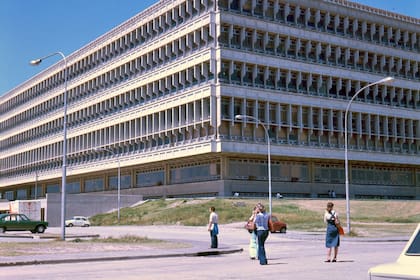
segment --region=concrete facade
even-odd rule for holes
[[[89,217],[98,214],[117,211],[117,198],[115,194],[75,194],[66,196],[66,219],[69,219],[74,216],[84,216]],[[56,227],[61,225],[61,195],[57,194],[47,194],[46,202],[46,219],[51,227]],[[143,197],[138,195],[122,195],[120,203],[121,208],[131,206],[143,200]]]
[[[185,196],[230,196],[235,192],[256,196],[267,195],[267,139],[270,143],[273,190],[289,196],[322,197],[333,188],[339,197],[344,195],[344,118],[346,107],[353,95],[364,87],[387,76],[395,77],[393,83],[376,85],[363,90],[352,105],[348,120],[351,197],[359,198],[382,198],[419,199],[420,189],[420,32],[420,20],[343,0],[162,0],[68,56],[68,77],[67,190],[70,194],[93,193],[116,190],[118,165],[121,169],[121,186],[124,192],[150,197]],[[62,172],[64,71],[63,63],[59,62],[0,97],[0,196],[8,200],[36,198],[59,192]],[[253,118],[236,119],[236,115],[247,115]]]

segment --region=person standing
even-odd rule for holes
[[[328,202],[326,210],[324,214],[324,221],[327,225],[326,234],[326,240],[325,242],[327,250],[327,258],[325,262],[336,262],[337,260],[338,248],[340,244],[340,238],[337,226],[335,224],[338,219],[338,214],[333,209],[334,205],[332,202]],[[334,251],[333,258],[331,261],[331,256],[332,248],[334,248]]]
[[[217,236],[219,232],[218,227],[218,216],[216,212],[215,211],[215,207],[213,206],[208,210],[210,210],[210,214],[208,228],[209,233],[210,231],[211,243],[211,248],[217,248],[218,246],[218,238]]]
[[[249,229],[250,235],[251,233],[249,248],[249,253],[250,259],[256,259],[257,257],[258,248],[257,241],[257,237],[256,230],[254,229]],[[250,222],[255,225],[255,220],[257,213],[257,207],[255,206],[253,210],[252,214],[248,220]]]
[[[270,217],[268,213],[266,213],[264,205],[258,202],[257,207],[257,214],[255,220],[258,244],[258,258],[261,266],[262,265],[266,265],[268,264],[266,256],[265,247],[265,242],[268,237],[269,233],[269,227],[268,225],[269,221],[269,217]]]

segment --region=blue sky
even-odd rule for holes
[[[27,64],[30,60],[44,56],[54,52],[61,51],[67,56],[116,26],[158,1],[153,0],[35,0],[0,0],[0,96],[17,86],[44,69],[60,60],[60,56],[52,57],[44,61],[39,67],[34,67]],[[353,0],[367,5],[420,18],[420,0]]]

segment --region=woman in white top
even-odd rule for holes
[[[211,206],[209,210],[210,210],[210,214],[208,228],[209,233],[210,231],[211,243],[211,248],[217,248],[218,246],[218,240],[217,236],[219,231],[218,228],[218,216],[216,212],[215,211],[215,207]]]
[[[326,210],[324,214],[324,221],[327,225],[326,236],[326,242],[325,242],[327,250],[327,258],[325,262],[336,262],[337,258],[338,248],[340,244],[340,239],[338,230],[336,224],[335,226],[335,222],[336,218],[338,221],[338,215],[333,209],[334,205],[332,202],[328,202]],[[334,255],[332,261],[331,258],[331,252],[333,247],[334,249]]]
[[[256,259],[257,257],[258,247],[256,229],[254,228],[255,229],[250,229],[248,230],[251,235],[249,247],[249,253],[250,259]],[[248,221],[255,225],[255,219],[258,212],[257,206],[255,206],[253,210],[252,214],[249,218]]]

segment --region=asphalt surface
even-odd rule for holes
[[[337,263],[325,263],[325,232],[299,232],[290,230],[285,234],[270,234],[266,246],[268,265],[260,266],[258,260],[250,260],[248,247],[250,235],[243,227],[242,223],[236,224],[220,225],[219,248],[210,250],[210,236],[205,227],[169,226],[158,225],[152,226],[125,226],[78,228],[66,228],[66,240],[89,238],[93,237],[106,238],[111,237],[138,236],[169,241],[161,247],[130,244],[83,242],[47,242],[54,238],[60,237],[60,228],[48,228],[44,234],[34,235],[29,233],[9,232],[0,236],[0,242],[11,242],[16,250],[22,250],[17,242],[34,242],[35,246],[21,246],[27,250],[32,250],[13,256],[0,256],[0,276],[6,279],[31,279],[35,280],[50,279],[72,280],[77,279],[101,279],[105,280],[120,279],[134,280],[179,279],[191,280],[224,279],[238,280],[255,279],[271,278],[275,275],[282,279],[312,280],[338,279],[343,280],[368,279],[367,273],[370,268],[384,263],[395,262],[410,236],[399,236],[380,238],[358,238],[343,236]]]
[[[66,241],[96,237],[102,238],[111,237],[120,237],[126,235],[132,235],[150,237],[157,239],[166,240],[175,243],[181,243],[189,245],[178,248],[150,248],[118,250],[77,251],[61,252],[58,254],[27,254],[16,256],[12,256],[0,257],[0,267],[42,264],[52,264],[86,262],[141,259],[154,258],[209,256],[239,253],[247,250],[243,243],[235,242],[236,237],[219,242],[219,248],[215,249],[209,248],[210,238],[204,227],[164,226],[117,226],[113,227],[67,228],[66,229]],[[0,242],[45,242],[49,240],[61,237],[61,228],[50,228],[43,234],[31,234],[28,232],[7,232],[4,234],[0,234]],[[289,232],[286,234],[276,234],[276,238],[288,239],[298,241],[320,241],[324,239],[324,233],[315,233]],[[342,237],[342,243],[355,242],[359,243],[368,242],[406,242],[410,236],[395,236],[397,237],[375,238],[356,238]],[[226,225],[222,228],[231,232],[238,232],[247,237],[245,230],[241,229],[241,225]]]
[[[103,261],[126,260],[152,258],[187,257],[219,255],[242,252],[243,248],[236,246],[229,246],[225,244],[216,249],[209,248],[209,242],[203,240],[202,233],[205,233],[205,229],[194,227],[188,227],[178,226],[170,227],[171,235],[167,234],[169,227],[157,226],[147,226],[143,227],[129,226],[117,226],[113,227],[66,228],[65,232],[66,241],[71,241],[77,239],[104,238],[111,237],[117,238],[124,236],[139,236],[168,241],[177,244],[181,243],[185,246],[170,248],[160,248],[144,246],[139,250],[135,248],[122,250],[101,250],[87,251],[83,250],[79,251],[71,250],[57,254],[26,254],[15,256],[0,256],[0,267],[9,266],[15,266],[41,264],[48,264],[69,263]],[[0,235],[0,242],[46,242],[61,238],[61,228],[50,228],[43,234],[32,234],[29,232],[7,232]],[[201,233],[198,239],[191,236],[197,235],[197,231]],[[209,239],[206,234],[204,239]]]

